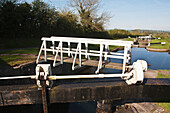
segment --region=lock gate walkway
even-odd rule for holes
[[[77,102],[91,101],[106,100],[112,100],[129,99],[133,100],[137,99],[137,100],[145,98],[150,98],[154,101],[163,101],[170,102],[170,79],[161,79],[149,78],[145,78],[143,83],[141,84],[131,85],[127,85],[123,80],[116,78],[112,79],[86,79],[64,80],[58,80],[51,89],[47,91],[47,96],[49,100],[49,103],[56,103]],[[27,104],[42,104],[42,101],[41,90],[38,90],[38,88],[36,84],[27,84],[23,85],[4,85],[0,87],[0,106],[18,105]],[[31,81],[34,82],[34,80]]]

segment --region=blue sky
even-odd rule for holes
[[[105,27],[107,29],[113,29],[115,28],[120,29],[124,29],[128,30],[137,29],[157,30],[166,30],[170,31],[170,0],[101,0],[101,10],[98,12],[103,11],[107,11],[112,17]],[[69,0],[44,0],[42,1],[47,2],[54,6],[58,9],[66,8],[68,7],[67,5]],[[29,2],[34,0],[24,0]]]

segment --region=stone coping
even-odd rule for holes
[[[168,49],[158,49],[147,47],[146,48],[147,51],[158,52],[169,52],[170,50]]]

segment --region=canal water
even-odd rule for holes
[[[170,54],[167,53],[169,52],[150,52],[148,51],[144,48],[132,48],[132,62],[133,62],[139,59],[147,61],[147,63],[151,65],[150,67],[149,65],[149,69],[157,70],[160,69],[166,70],[170,70]]]
[[[167,53],[155,52],[149,52],[144,48],[132,48],[132,57],[131,61],[132,63],[138,60],[139,59],[147,61],[148,64],[150,64],[149,69],[155,69],[153,70],[161,69],[170,70],[170,55],[166,52]],[[49,106],[49,112],[52,113],[96,113],[96,109],[97,103],[94,101],[90,101],[92,102],[81,102],[61,104],[53,104]],[[21,106],[12,106],[0,107],[0,113],[42,113],[42,106],[40,105],[23,105]],[[101,73],[121,73],[121,71],[120,70],[110,69],[103,69],[102,68]],[[111,63],[112,62],[122,63],[122,60],[119,60],[111,59]],[[122,52],[124,51],[120,51],[118,52]]]
[[[158,70],[160,69],[165,70],[170,70],[170,54],[167,53],[169,52],[152,52],[148,51],[144,48],[132,48],[132,51],[131,64],[134,64],[132,63],[138,60],[143,60],[147,61],[148,64],[150,64],[149,68],[148,66],[149,69]],[[121,73],[121,71],[120,70],[110,69],[106,69],[102,70],[103,72],[108,73]],[[116,59],[111,59],[111,62],[120,63],[121,63],[124,61]],[[123,51],[118,51],[119,53],[123,53]]]

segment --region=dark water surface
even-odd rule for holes
[[[170,55],[166,52],[167,53],[155,52],[149,52],[145,50],[147,49],[141,48],[132,48],[132,64],[135,60],[136,61],[139,59],[144,60],[148,62],[148,64],[151,64],[150,69],[155,69],[155,70],[159,69],[163,69],[170,70]],[[97,104],[96,101],[92,101],[90,102],[71,103],[61,104],[51,104],[49,107],[49,112],[52,113],[96,113],[96,108]],[[21,106],[14,106],[0,107],[0,113],[42,113],[42,106],[40,105],[23,105]],[[104,73],[121,73],[121,70],[109,69],[102,69],[101,72]],[[122,63],[122,60],[119,60],[111,59],[112,62]],[[120,51],[118,52],[122,52],[124,51]],[[90,69],[89,71],[91,71]]]
[[[147,61],[148,64],[150,64],[152,65],[148,67],[151,69],[157,70],[159,69],[170,70],[170,54],[167,53],[169,52],[150,52],[143,48],[132,48],[132,62],[133,62],[139,59]]]

